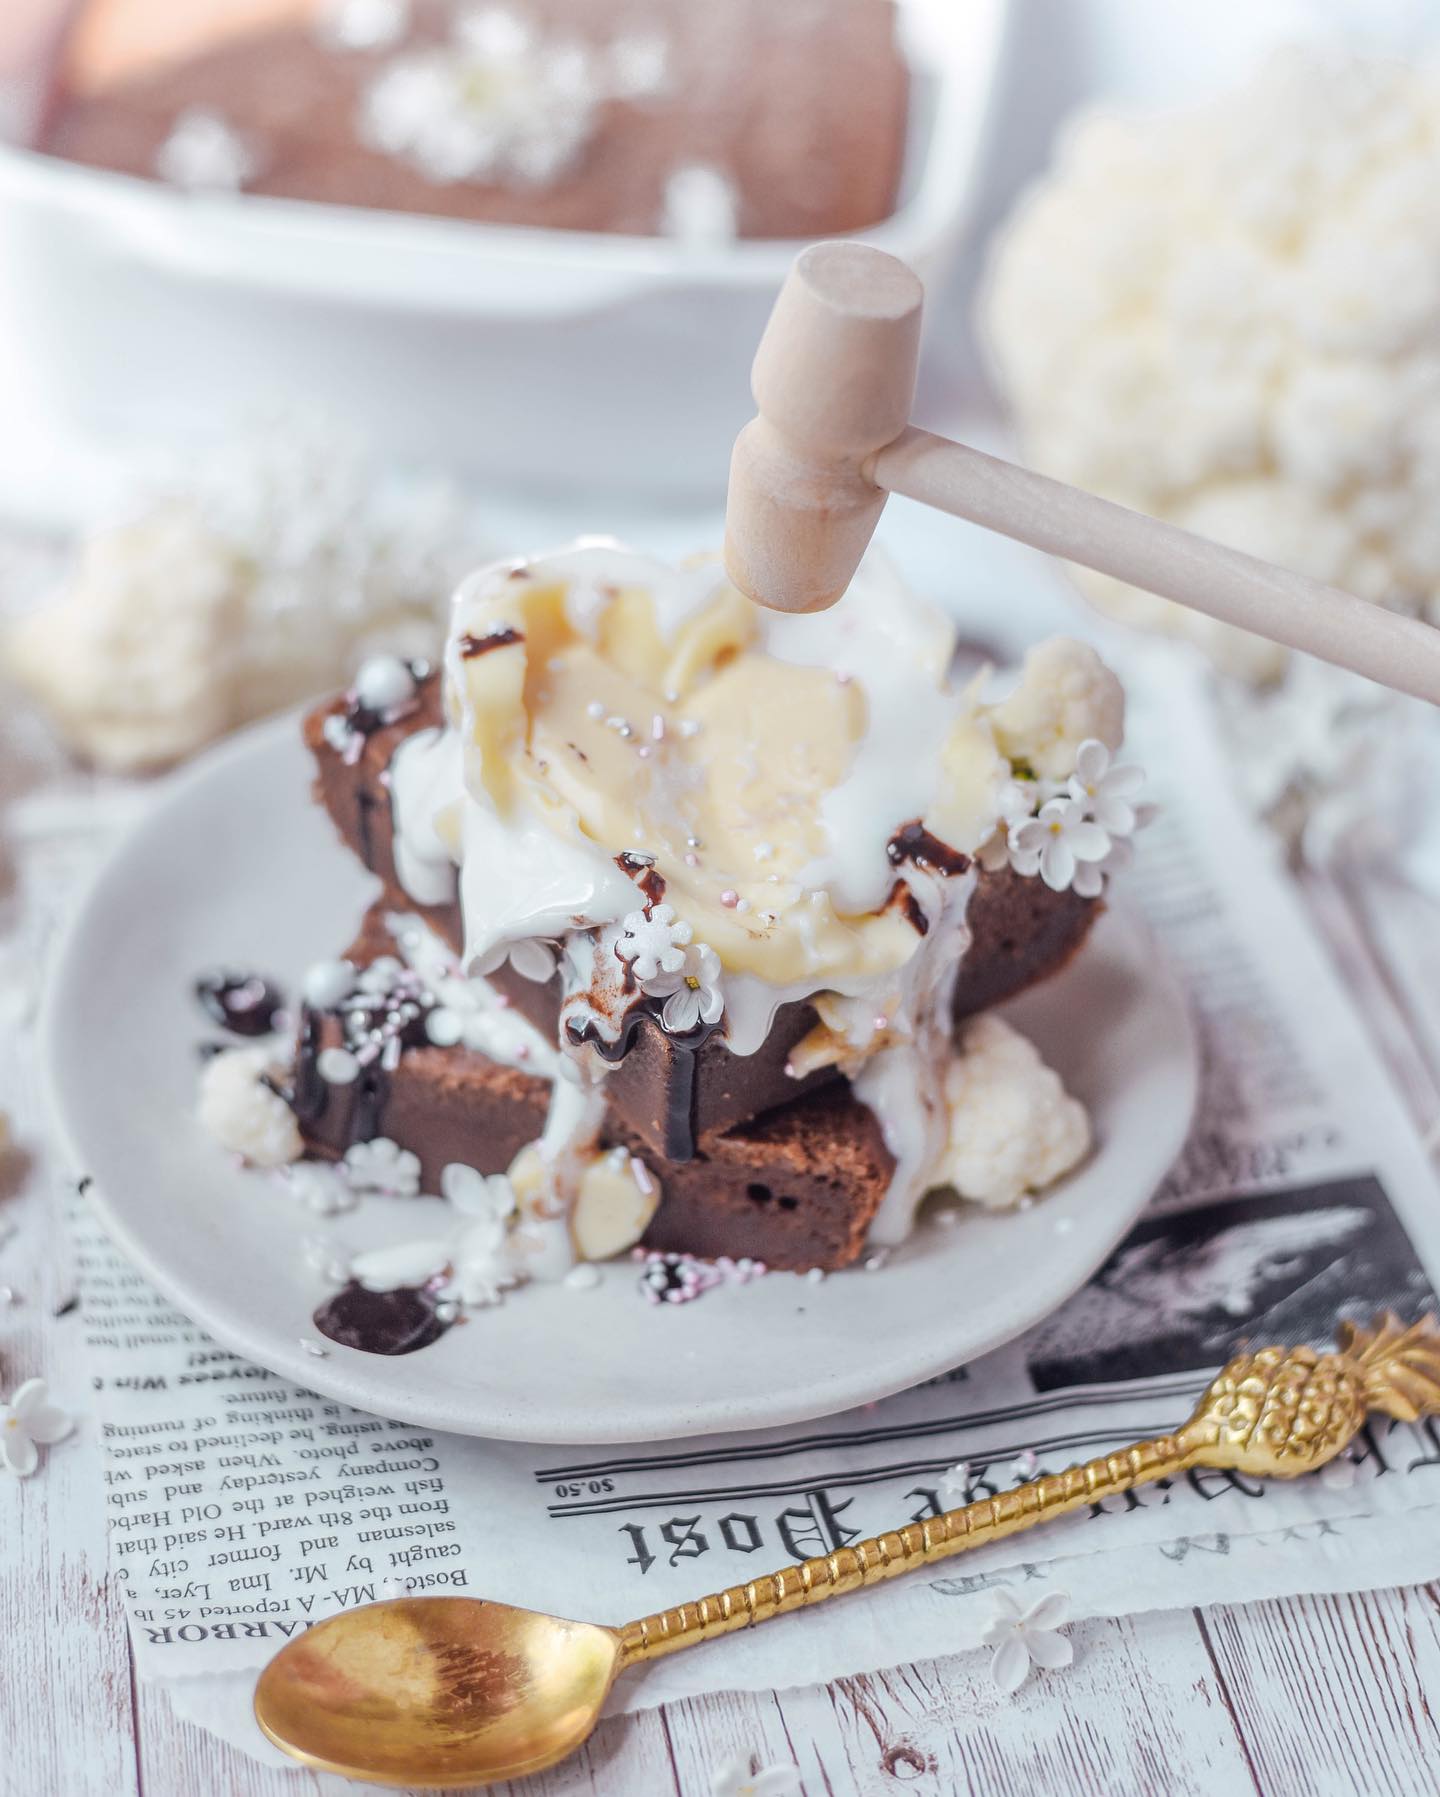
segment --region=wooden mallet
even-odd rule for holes
[[[883,251],[855,243],[821,243],[804,250],[782,289],[754,361],[753,388],[758,414],[737,439],[731,465],[725,555],[732,580],[756,602],[779,611],[823,610],[841,598],[858,565],[890,493],[899,493],[1420,698],[1440,703],[1440,632],[1426,624],[908,424],[916,378],[923,288],[908,266]]]

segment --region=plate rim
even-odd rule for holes
[[[383,1356],[311,1355],[297,1336],[287,1339],[262,1326],[248,1329],[243,1312],[219,1312],[182,1277],[171,1276],[162,1253],[157,1259],[145,1230],[134,1227],[98,1175],[85,1198],[120,1253],[182,1314],[221,1346],[287,1380],[369,1414],[475,1439],[559,1446],[613,1446],[783,1427],[824,1418],[895,1395],[1000,1349],[1050,1315],[1086,1283],[1144,1211],[1180,1144],[1175,1144],[1151,1178],[1136,1181],[1138,1194],[1093,1241],[1091,1252],[1077,1258],[1047,1259],[1028,1287],[1044,1294],[1011,1323],[999,1324],[958,1354],[937,1345],[926,1354],[913,1346],[872,1364],[861,1383],[816,1371],[801,1385],[726,1400],[737,1413],[714,1415],[720,1400],[696,1400],[685,1418],[637,1429],[634,1421],[602,1424],[580,1420],[562,1429],[548,1423],[540,1434],[524,1423],[523,1412],[474,1420],[457,1414],[443,1387],[435,1404],[389,1401],[379,1371],[393,1362]],[[138,815],[130,819],[69,904],[49,958],[37,1036],[42,1090],[57,1147],[81,1175],[90,1174],[65,1092],[59,1049],[76,949],[101,907],[109,882],[128,861],[137,840],[192,789],[204,786],[228,764],[282,743],[294,748],[300,706],[237,731],[159,781]],[[1153,932],[1132,905],[1109,904],[1100,924],[1119,921],[1149,946],[1148,967],[1168,993],[1183,1056],[1186,1130],[1197,1112],[1201,1068],[1198,1036],[1191,1004]],[[976,1217],[977,1224],[1004,1223],[1006,1212]]]

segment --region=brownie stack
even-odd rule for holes
[[[605,1080],[605,1146],[624,1146],[651,1168],[663,1193],[643,1244],[706,1258],[747,1256],[784,1269],[839,1268],[857,1258],[895,1167],[876,1119],[837,1071],[825,1067],[798,1079],[787,1070],[791,1052],[818,1020],[809,1003],[782,1006],[761,1049],[746,1058],[731,1054],[720,1031],[690,1041],[667,1034],[647,1010],[636,1010]],[[540,1136],[550,1099],[551,1082],[462,1046],[433,1046],[419,1017],[389,1068],[375,1064],[351,1085],[326,1084],[315,1071],[320,1054],[343,1041],[339,1013],[303,1011],[293,1099],[309,1151],[334,1159],[356,1141],[385,1136],[420,1157],[423,1191],[438,1191],[442,1168],[457,1161],[484,1173],[505,1172],[520,1149]],[[441,723],[440,678],[432,673],[421,681],[417,708],[401,722],[366,729],[360,754],[347,756],[327,738],[327,720],[356,716],[343,697],[317,708],[305,721],[304,737],[317,765],[315,791],[345,843],[380,881],[381,891],[344,956],[361,968],[399,951],[386,920],[396,914],[420,918],[458,956],[463,935],[459,900],[423,907],[405,892],[396,873],[388,768],[402,740]],[[1062,965],[1083,942],[1099,905],[1006,871],[980,872],[968,914],[973,938],[960,972],[955,1002],[957,1020],[1003,1000]],[[546,984],[527,978],[506,963],[488,980],[550,1042],[558,1036],[562,995],[559,973]]]

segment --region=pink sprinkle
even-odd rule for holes
[[[494,996],[496,1007],[500,1009],[509,1008],[512,1002],[509,996],[502,992],[496,992]]]
[[[835,678],[837,683],[842,686],[846,686],[852,682],[853,676],[851,673],[843,671],[837,671]]]
[[[727,908],[735,908],[739,903],[739,894],[734,889],[724,889],[719,896],[721,905]]]
[[[888,1029],[889,1025],[889,1020],[887,1016],[883,1014],[877,1014],[873,1020],[873,1027],[878,1032],[882,1032]]]
[[[651,730],[652,741],[663,742],[665,735],[665,721],[663,715],[657,713],[652,717]]]
[[[649,758],[652,753],[650,746],[646,745],[641,745],[638,749],[638,756],[643,759]]]
[[[528,1044],[521,1043],[516,1045],[514,1052],[515,1059],[518,1061],[526,1061],[530,1056],[531,1051]]]
[[[700,864],[698,855],[692,852],[687,852],[684,857],[684,861],[687,866],[696,867]]]

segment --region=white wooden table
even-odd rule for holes
[[[1267,1797],[1440,1793],[1440,1586],[1375,1594],[1162,1614],[1074,1627],[1075,1667],[1033,1679],[1014,1700],[993,1691],[984,1654],[967,1654],[819,1687],[685,1702],[604,1725],[578,1760],[518,1787],[527,1796],[706,1797],[712,1768],[737,1751],[801,1765],[807,1797],[1037,1793],[1265,1793]],[[265,1797],[357,1789],[334,1779],[268,1770],[171,1716],[165,1696],[135,1679],[119,1597],[107,1577],[101,1490],[93,1483],[93,1459],[60,1447],[30,1482],[0,1481],[0,1792],[35,1797],[196,1797],[199,1792]],[[1308,879],[1306,895],[1427,1141],[1440,1129],[1440,908],[1368,875],[1362,884]],[[0,1275],[21,1301],[0,1311],[0,1388],[44,1372],[61,1398],[83,1411],[87,1391],[64,1232],[44,1165],[36,1072],[8,1014],[0,1008],[0,1099],[21,1144],[0,1170],[0,1218],[19,1227],[0,1255]],[[68,838],[63,806],[25,850],[23,891],[0,824],[0,954],[30,966],[43,945],[46,887],[66,885],[91,848]],[[0,709],[0,804],[26,803],[24,794],[64,787],[83,818],[87,791],[21,714]]]

